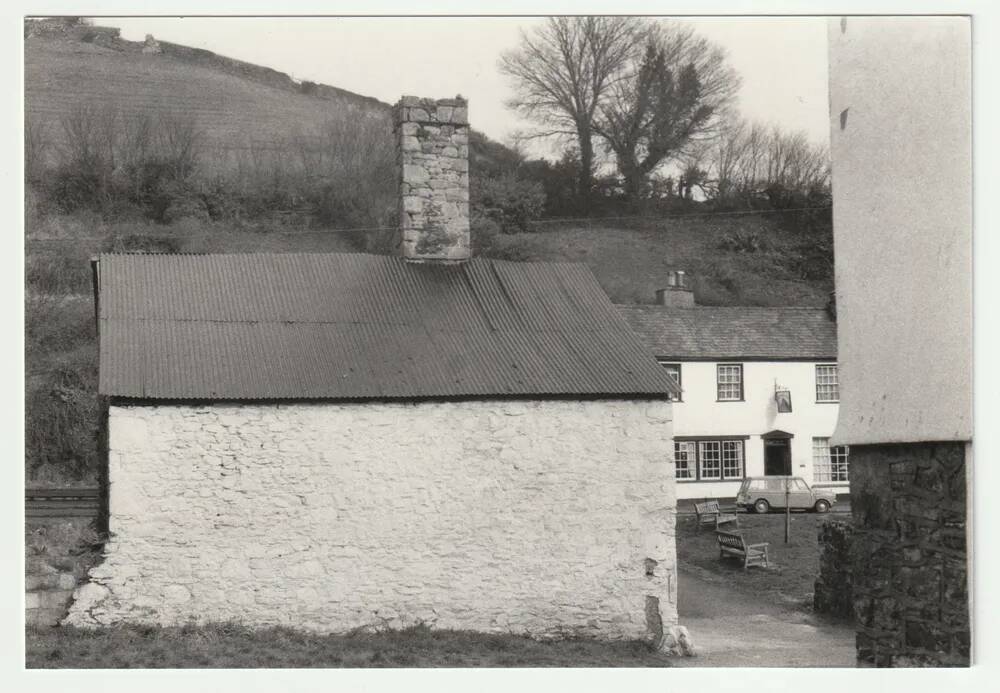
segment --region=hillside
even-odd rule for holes
[[[208,159],[214,162],[227,160],[224,153],[246,149],[252,143],[280,147],[290,135],[309,133],[333,117],[388,119],[390,106],[377,100],[324,85],[299,84],[283,73],[218,56],[206,51],[160,42],[160,53],[143,54],[142,43],[120,40],[115,31],[94,27],[80,27],[68,32],[41,33],[25,40],[25,109],[28,122],[42,123],[57,145],[60,135],[59,120],[81,105],[115,106],[125,114],[142,113],[170,114],[193,117],[205,136],[204,146],[216,154]]]
[[[499,254],[527,260],[581,262],[587,264],[615,303],[653,303],[669,269],[684,269],[693,279],[696,302],[706,305],[784,305],[825,306],[833,289],[831,258],[816,250],[816,243],[829,243],[829,221],[814,232],[803,231],[798,214],[781,212],[768,214],[680,216],[625,226],[599,220],[537,233],[503,236],[498,239]],[[732,239],[756,238],[761,248],[752,251],[733,249]]]
[[[214,176],[231,175],[242,188],[241,198],[219,198],[235,206],[218,214],[204,207],[170,219],[150,217],[148,206],[64,207],[65,172],[42,164],[26,188],[26,472],[29,484],[95,482],[99,409],[96,394],[97,361],[89,260],[94,254],[111,251],[226,252],[361,252],[372,248],[370,232],[349,229],[395,220],[394,156],[387,103],[328,86],[297,83],[280,72],[161,41],[158,53],[143,53],[143,43],[121,41],[114,30],[53,24],[31,26],[25,45],[25,99],[27,128],[42,134],[48,158],[56,159],[66,136],[65,123],[80,107],[113,108],[118,114],[175,115],[194,119],[200,132],[199,182],[213,195]],[[533,233],[498,234],[482,246],[487,256],[519,261],[570,261],[587,263],[614,302],[651,303],[668,269],[684,269],[693,277],[697,301],[707,305],[825,305],[832,287],[832,240],[828,210],[815,218],[795,212],[714,213],[693,202],[654,221],[595,220],[569,223],[543,220]],[[505,169],[518,155],[475,132],[470,139],[471,175]],[[333,119],[341,129],[304,153],[295,147]],[[282,159],[300,156],[299,169],[283,168]],[[301,203],[303,189],[314,195],[312,208]],[[94,175],[86,164],[76,176]],[[26,141],[26,165],[33,145]],[[109,179],[120,174],[115,163]]]

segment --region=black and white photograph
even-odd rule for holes
[[[23,171],[9,208],[23,224],[10,272],[22,270],[23,380],[11,397],[23,410],[23,561],[12,619],[23,618],[21,667],[42,683],[50,670],[190,670],[220,676],[231,670],[645,669],[653,690],[682,688],[670,669],[713,670],[726,689],[786,685],[765,670],[868,669],[952,669],[957,676],[982,663],[980,555],[972,542],[992,543],[973,498],[989,499],[990,458],[974,440],[973,313],[973,103],[977,20],[972,14],[702,14],[655,6],[629,13],[609,4],[603,11],[478,15],[402,10],[395,14],[257,12],[176,16],[160,11],[23,14],[19,94]],[[977,312],[990,300],[976,287]]]

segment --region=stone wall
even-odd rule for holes
[[[358,628],[402,627],[423,621],[433,627],[552,636],[573,634],[611,638],[657,638],[659,629],[676,625],[675,503],[669,402],[609,401],[520,401],[111,407],[109,414],[110,538],[104,562],[90,571],[91,582],[77,590],[67,624],[94,625],[125,621],[170,624],[236,619],[258,625],[284,625],[322,632],[346,632]]]
[[[460,261],[470,258],[468,114],[467,102],[461,98],[436,100],[405,96],[394,107],[394,116],[400,177],[400,227],[399,250],[404,257],[415,260]]]
[[[27,625],[50,626],[57,625],[66,616],[77,581],[72,571],[61,571],[41,561],[29,561],[26,567],[25,582],[25,619]]]
[[[855,526],[852,553],[853,582],[859,660],[879,666],[960,666],[969,664],[970,642],[966,521],[966,466],[965,443],[912,444],[851,446],[851,500]]]
[[[821,525],[818,534],[820,558],[820,573],[815,583],[814,592],[814,611],[847,619],[853,619],[854,615],[852,582],[852,564],[851,553],[853,524],[842,520],[828,520]]]

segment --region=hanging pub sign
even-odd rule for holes
[[[776,388],[775,393],[775,398],[778,413],[792,413],[792,402],[790,390]]]

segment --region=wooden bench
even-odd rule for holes
[[[762,565],[769,568],[767,549],[770,543],[747,544],[742,534],[717,530],[716,535],[720,553],[720,559],[728,555],[742,558],[744,571],[751,565]]]
[[[722,524],[735,523],[736,527],[739,527],[738,517],[735,513],[721,512],[718,501],[706,501],[708,502],[694,504],[695,510],[699,527],[703,525],[713,525],[715,529],[719,529]]]

